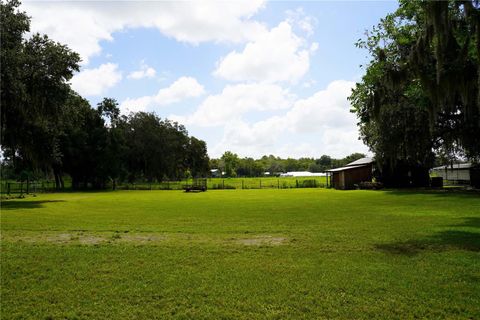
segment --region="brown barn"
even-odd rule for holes
[[[328,170],[326,174],[329,174],[330,180],[330,184],[333,188],[338,189],[345,190],[350,189],[354,189],[356,184],[366,181],[372,181],[373,158],[363,158],[348,164],[344,167]]]

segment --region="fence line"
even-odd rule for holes
[[[35,181],[31,181],[11,182],[7,181],[0,183],[0,193],[3,194],[21,194],[19,195],[26,194],[30,194],[41,193],[52,192],[56,191],[55,183],[50,181],[41,181],[43,182]]]
[[[219,190],[234,189],[278,189],[301,188],[326,188],[326,179],[296,178],[233,178],[229,179],[215,178],[211,178],[207,180],[207,189]],[[117,189],[122,190],[179,190],[183,189],[185,185],[193,183],[191,179],[190,180],[174,181],[168,181],[157,183],[145,183],[117,184]]]
[[[207,179],[207,189],[219,190],[238,189],[279,189],[302,188],[326,188],[326,180],[322,177],[318,177],[313,179],[309,177],[299,178],[293,178],[290,177],[286,178],[211,178]],[[0,183],[0,193],[9,195],[53,192],[57,191],[54,181],[23,181],[19,182],[5,181]],[[177,181],[169,181],[150,183],[146,182],[126,183],[117,183],[114,189],[121,190],[182,190],[186,184],[192,184],[192,179]],[[114,185],[108,184],[106,190],[111,190]],[[69,186],[62,190],[72,190]]]

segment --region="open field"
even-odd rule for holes
[[[434,192],[368,191],[339,191],[324,189],[287,189],[283,190],[229,190],[190,194],[177,191],[126,191],[95,193],[42,194],[36,197],[2,202],[1,319],[31,318],[36,319],[253,319],[400,319],[425,318],[480,319],[480,198],[478,194]]]

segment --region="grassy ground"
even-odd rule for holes
[[[123,191],[119,192],[46,194],[33,198],[2,201],[1,318],[64,319],[257,319],[380,319],[439,318],[480,319],[480,198],[478,194],[383,191],[338,191],[322,189],[292,189],[288,190],[228,190],[189,194],[177,191]]]

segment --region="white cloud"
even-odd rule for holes
[[[212,156],[220,155],[226,150],[230,150],[244,156],[258,157],[267,154],[273,154],[285,157],[301,157],[305,156],[318,157],[323,154],[327,154],[337,157],[343,157],[354,152],[367,152],[367,148],[359,141],[355,115],[349,112],[350,105],[347,99],[350,93],[354,83],[349,81],[339,80],[329,84],[326,89],[317,92],[308,98],[297,100],[283,115],[275,116],[250,124],[242,120],[236,120],[225,124],[223,136],[219,143],[211,147]]]
[[[170,117],[187,124],[193,124],[201,126],[220,126],[232,121],[239,120],[243,114],[252,111],[268,111],[290,108],[295,97],[289,91],[277,85],[269,84],[239,84],[237,85],[227,85],[220,94],[208,96],[191,116],[185,117]]]
[[[355,83],[350,81],[338,80],[330,83],[325,90],[318,91],[309,98],[296,101],[294,106],[285,116],[288,120],[289,130],[294,132],[305,133],[316,132],[324,129],[328,127],[333,128],[342,128],[351,126],[356,124],[356,118],[354,114],[350,113],[350,104],[347,99]]]
[[[156,28],[164,35],[185,43],[196,44],[207,41],[233,42],[237,43],[252,40],[258,35],[266,31],[265,25],[251,19],[264,5],[264,0],[251,0],[249,1],[198,1],[190,2],[176,1],[140,2],[81,1],[61,2],[31,1],[24,3],[23,7],[32,18],[31,27],[32,32],[40,32],[48,35],[55,40],[66,44],[81,55],[87,65],[89,58],[101,52],[100,41],[113,41],[113,33],[130,28]]]
[[[307,36],[311,36],[314,32],[314,30],[318,22],[316,18],[311,16],[307,15],[303,9],[304,8],[298,8],[294,10],[286,10],[287,17],[287,21],[292,25],[294,25],[307,34]]]
[[[191,77],[181,77],[171,84],[169,87],[160,89],[155,95],[149,96],[145,96],[138,98],[129,98],[122,102],[120,107],[123,112],[130,112],[145,111],[148,107],[159,106],[163,106],[179,102],[185,99],[193,97],[199,97],[205,93],[204,87],[198,83],[196,79]]]
[[[306,74],[309,68],[311,55],[318,47],[317,42],[307,46],[306,40],[293,33],[292,28],[289,22],[285,21],[266,33],[260,34],[256,40],[247,44],[242,52],[232,51],[218,63],[213,75],[232,81],[241,81],[271,82],[287,81],[285,82],[295,83]]]
[[[141,64],[140,69],[132,72],[126,78],[138,80],[144,78],[151,78],[155,77],[156,73],[155,69],[149,66],[142,61]]]
[[[265,154],[279,154],[275,147],[278,137],[284,130],[282,127],[283,123],[283,118],[274,116],[265,120],[259,121],[253,124],[249,124],[241,120],[234,120],[227,123],[224,127],[224,133],[219,143],[212,147],[210,153],[214,156],[219,156],[227,150],[231,150],[243,156],[253,156],[258,157]]]
[[[98,68],[86,69],[75,75],[70,81],[73,89],[81,95],[88,96],[95,96],[103,94],[110,88],[116,85],[122,78],[121,72],[118,69],[118,64],[107,63],[99,66]]]
[[[304,88],[309,88],[313,86],[317,83],[316,80],[312,79],[305,81],[302,83],[302,85]]]
[[[326,154],[331,155],[337,157],[343,157],[355,152],[368,153],[368,147],[364,145],[362,141],[358,139],[359,137],[358,128],[354,124],[340,128],[329,128],[322,132],[321,137],[320,143],[322,154]]]

